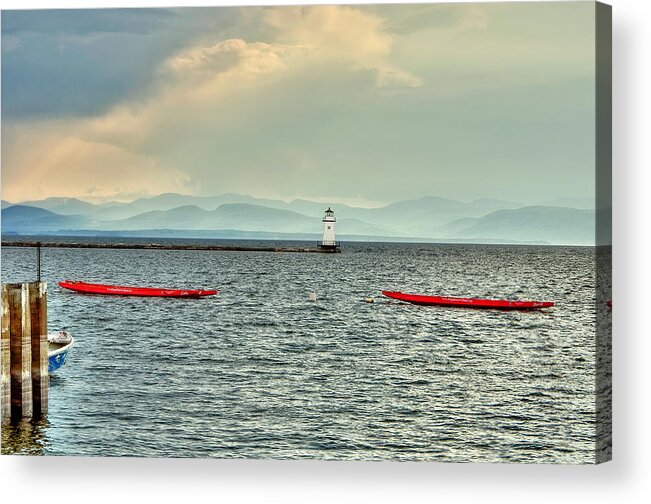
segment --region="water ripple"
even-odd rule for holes
[[[338,255],[72,249],[44,249],[43,276],[49,283],[49,328],[72,330],[78,342],[69,361],[51,381],[50,411],[46,422],[2,430],[3,452],[79,455],[182,457],[475,461],[580,463],[595,461],[595,254],[593,248],[442,245],[350,244]],[[545,313],[485,311],[414,306],[381,298],[380,289],[459,296],[554,300],[558,306]],[[127,298],[76,295],[58,288],[56,281],[66,278],[117,284],[221,289],[220,296],[199,300]],[[33,278],[33,250],[2,248],[2,282]],[[308,301],[308,292],[317,292],[317,303]],[[372,296],[376,303],[362,302]]]

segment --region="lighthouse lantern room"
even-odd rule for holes
[[[339,244],[336,240],[335,230],[336,220],[334,212],[330,207],[325,211],[325,215],[322,220],[324,226],[323,229],[323,237],[322,242],[319,246],[323,249],[331,249],[336,252],[339,247]]]

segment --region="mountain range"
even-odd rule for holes
[[[318,239],[322,230],[320,220],[328,204],[299,199],[288,202],[229,193],[216,196],[202,197],[170,193],[149,198],[141,198],[128,203],[114,202],[95,204],[74,198],[51,198],[13,203],[2,200],[2,233],[27,235],[44,234],[105,234],[137,236],[180,236],[248,238]],[[407,241],[454,241],[488,243],[533,243],[593,245],[595,238],[595,219],[594,200],[583,198],[565,198],[533,206],[515,202],[483,198],[467,202],[432,196],[400,201],[378,208],[363,208],[340,204],[331,205],[336,212],[338,237],[344,240],[366,240],[401,239]]]

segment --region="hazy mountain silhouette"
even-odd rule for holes
[[[187,205],[164,211],[159,210],[147,212],[122,220],[103,221],[99,229],[126,230],[159,229],[230,230],[252,231],[282,233],[319,233],[321,229],[320,219],[291,211],[250,204],[238,203],[234,204],[224,204],[211,211],[191,205]],[[355,219],[343,219],[340,223],[347,227],[351,234],[386,234],[387,230],[376,227]]]
[[[22,202],[21,205],[29,206],[44,209],[62,215],[89,214],[96,210],[96,205],[74,198],[50,197],[43,200],[29,201]]]
[[[83,216],[71,216],[61,215],[44,209],[22,205],[14,205],[1,210],[2,222],[2,232],[18,233],[23,234],[36,234],[46,232],[52,232],[69,228],[80,228],[90,225],[89,219]]]
[[[541,206],[549,206],[566,207],[580,209],[595,209],[596,199],[597,198],[560,197],[550,200],[541,203]]]
[[[49,198],[26,205],[13,205],[3,201],[2,231],[26,234],[38,232],[53,233],[63,230],[70,232],[77,230],[111,232],[132,232],[148,230],[168,230],[173,233],[224,231],[243,235],[252,233],[314,236],[321,232],[321,218],[328,204],[300,199],[287,202],[229,193],[216,196],[202,197],[168,193],[150,198],[141,198],[128,203],[113,202],[96,205],[73,198]],[[421,238],[425,240],[507,242],[544,242],[562,244],[593,244],[595,237],[595,214],[593,210],[555,206],[525,206],[516,202],[482,198],[467,202],[431,196],[401,201],[378,208],[363,208],[337,204],[331,205],[336,210],[338,235],[353,236]],[[587,204],[587,198],[577,198],[577,204]]]
[[[441,236],[460,238],[471,238],[481,240],[516,241],[541,241],[557,244],[571,244],[590,245],[595,243],[595,212],[591,210],[586,210],[558,207],[530,206],[517,209],[503,210],[496,211],[479,218],[466,218],[454,221],[441,227],[439,231]]]

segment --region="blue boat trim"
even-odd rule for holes
[[[64,346],[48,351],[48,373],[52,373],[58,370],[62,366],[64,365],[70,352],[70,350],[74,344],[74,339],[68,332],[60,332],[62,333],[48,335],[48,343],[55,343],[57,338],[61,341],[61,337],[65,337]]]

